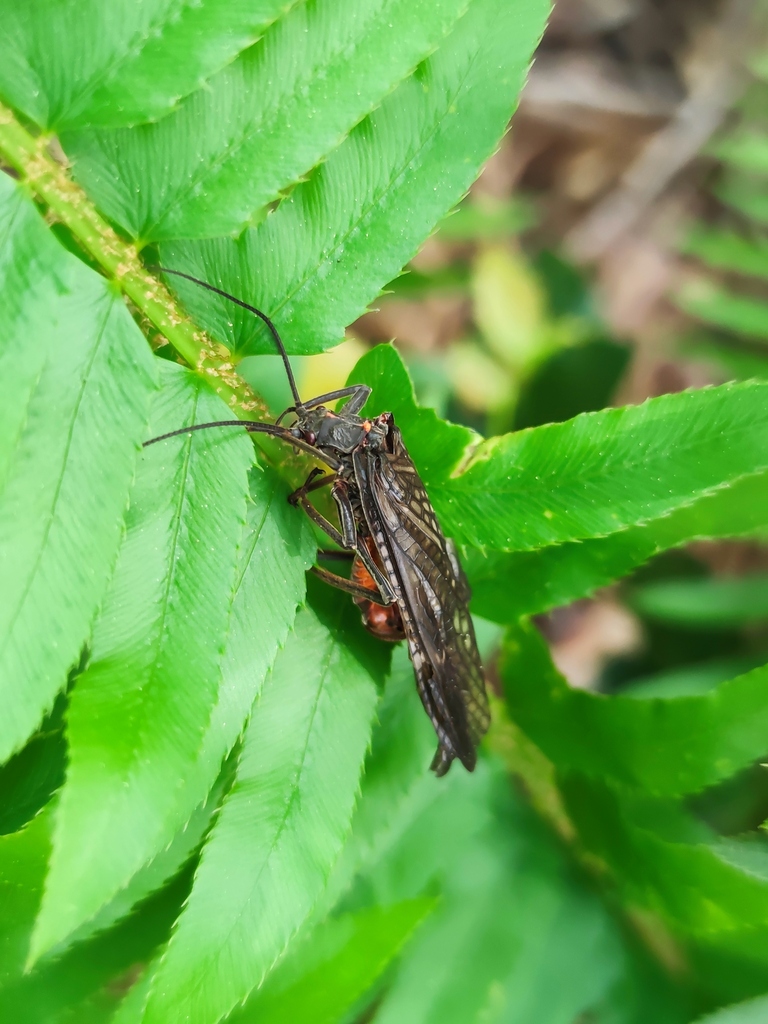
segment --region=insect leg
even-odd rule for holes
[[[328,550],[318,550],[317,554],[318,558],[329,560],[346,561],[351,561],[354,557],[354,552],[345,550],[326,549]]]
[[[334,543],[341,547],[355,552],[361,559],[376,583],[384,605],[390,605],[395,599],[395,595],[389,583],[374,562],[366,546],[358,543],[357,534],[353,533],[351,545],[345,538],[324,516],[313,507],[306,497],[299,495],[296,499],[295,504],[301,507],[313,522],[330,537]],[[370,590],[363,595],[369,600],[373,600]]]
[[[356,414],[360,412],[366,403],[373,389],[366,385],[356,385],[349,389],[352,393],[352,396],[345,406],[344,412]]]
[[[376,564],[366,544],[358,541],[354,512],[348,496],[346,483],[342,478],[337,478],[333,485],[332,494],[337,506],[344,536],[346,541],[343,546],[348,549],[354,549],[376,584],[386,606],[390,604],[395,600],[395,594],[392,586]]]
[[[314,574],[328,584],[334,587],[352,595],[351,596],[378,604],[382,604],[381,597],[378,593],[357,584],[350,580],[316,566],[313,566],[311,570]]]
[[[343,467],[341,461],[303,440],[295,437],[287,429],[269,424],[272,430],[264,431],[276,436],[297,448],[311,455],[318,460],[327,464],[332,470],[337,471]],[[266,425],[256,423],[252,424],[248,421],[242,423],[251,433]]]
[[[337,478],[335,473],[328,474],[323,476],[323,471],[316,467],[311,471],[304,484],[292,493],[288,498],[289,503],[295,506],[299,503],[300,499],[305,497],[307,494],[331,483]]]
[[[357,549],[357,528],[353,509],[349,499],[346,484],[337,478],[332,489],[332,496],[336,504],[343,535],[345,539],[344,547],[348,549]]]
[[[343,410],[347,413],[357,413],[362,409],[371,393],[371,388],[366,385],[352,385],[314,398],[304,404],[304,409],[311,409],[323,404],[328,401],[351,396]]]
[[[305,496],[299,492],[291,503],[297,506],[301,507],[311,520],[337,545],[348,550],[355,548],[355,542],[350,546],[340,532],[319,512],[315,509]],[[291,495],[292,500],[295,495]]]
[[[356,552],[373,579],[385,606],[395,602],[395,593],[389,582],[374,561],[366,545],[359,543],[353,508],[348,497],[346,483],[334,474],[328,474],[318,479],[321,470],[314,468],[303,485],[287,498],[292,505],[301,507],[311,520],[330,537],[333,542],[343,549]],[[337,530],[307,499],[307,493],[326,485],[333,482],[332,494],[337,506],[342,531]],[[367,599],[372,600],[370,591],[365,593]]]

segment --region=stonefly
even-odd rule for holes
[[[303,485],[288,497],[353,561],[350,579],[316,566],[313,571],[326,582],[350,594],[361,609],[366,628],[378,638],[392,642],[406,638],[420,698],[438,736],[438,747],[430,768],[442,777],[457,757],[469,772],[476,766],[477,747],[490,722],[484,676],[468,606],[470,591],[453,542],[445,537],[391,412],[368,418],[360,415],[372,390],[366,385],[352,385],[302,402],[287,354],[274,323],[262,311],[211,285],[179,271],[157,268],[161,272],[184,278],[227,299],[257,316],[268,327],[283,361],[294,401],[273,424],[231,420],[191,425],[151,439],[145,446],[197,430],[234,426],[272,435],[315,457],[331,471],[314,468]],[[308,499],[309,493],[328,485],[338,511],[339,529],[321,515]],[[348,398],[337,412],[328,409],[323,403]],[[281,425],[291,415],[291,426]]]

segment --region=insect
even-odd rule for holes
[[[390,411],[369,418],[361,415],[372,388],[355,384],[302,402],[285,348],[274,324],[265,313],[215,287],[179,271],[156,268],[211,290],[254,314],[268,326],[283,361],[294,402],[273,424],[231,420],[199,424],[166,433],[145,443],[152,444],[180,434],[214,427],[237,426],[278,437],[323,462],[330,472],[315,468],[288,500],[300,508],[343,551],[353,555],[350,579],[316,566],[312,570],[326,582],[350,594],[361,610],[365,627],[381,640],[406,640],[421,700],[438,736],[438,747],[430,768],[441,777],[457,757],[469,772],[475,768],[477,747],[489,724],[490,717],[482,667],[468,606],[470,590],[452,541],[444,537],[425,489]],[[309,494],[328,485],[337,509],[340,529],[333,525],[310,503]],[[348,399],[338,412],[328,409],[324,403],[337,399]],[[294,417],[290,427],[281,423],[288,416]]]

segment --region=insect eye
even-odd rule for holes
[[[315,445],[317,437],[315,433],[310,431],[306,435],[306,441],[311,445]]]

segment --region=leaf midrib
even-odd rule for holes
[[[265,503],[263,513],[257,527],[252,528],[252,534],[243,555],[240,569],[233,590],[233,600],[239,591],[246,574],[270,512],[278,490],[277,481],[272,481],[272,491]]]
[[[295,803],[300,789],[305,765],[307,752],[320,699],[324,691],[332,657],[338,644],[335,638],[329,633],[330,639],[327,655],[324,660],[321,674],[313,702],[307,726],[305,739],[298,765],[298,770],[295,783],[291,788],[290,794],[269,849],[265,855],[263,864],[249,889],[249,901],[279,841]]]
[[[520,466],[515,486],[506,488],[490,485],[486,479],[479,484],[461,486],[460,482],[474,471],[481,473],[482,462],[478,460],[459,476],[445,479],[432,487],[470,496],[478,493],[502,496],[537,493],[556,494],[569,488],[603,479],[609,479],[616,474],[601,473],[598,466],[593,472],[567,478],[559,486],[553,487],[547,485],[549,481],[563,475],[561,471],[551,473],[545,480],[529,474],[530,465]],[[669,456],[655,453],[635,460],[627,459],[622,462],[622,471],[640,469],[655,461],[659,462]],[[712,439],[711,435],[690,444],[675,444],[674,451],[682,454],[691,453],[710,444]],[[754,422],[728,432],[735,438],[754,435]],[[738,476],[753,475],[768,467],[768,456],[765,462]],[[721,484],[714,484],[703,487],[698,490],[713,490],[730,483],[730,478]],[[494,456],[485,461],[487,469]],[[512,465],[505,471],[512,472],[516,467]]]
[[[170,569],[167,574],[162,600],[160,617],[158,622],[157,637],[151,666],[144,685],[150,693],[156,680],[158,660],[167,639],[166,623],[173,585],[177,577],[179,560],[175,557],[177,551],[183,507],[186,500],[193,438],[191,433],[185,437],[185,452],[182,467],[182,480],[174,515],[174,525],[169,554]],[[147,733],[145,727],[147,714],[153,715],[154,711],[147,702],[141,702],[145,712],[139,732],[140,743],[135,745],[130,759],[123,772],[124,777],[130,778],[136,762],[142,759],[141,752],[146,749]],[[201,387],[196,387],[191,413],[191,422],[196,423]]]
[[[247,897],[244,897],[223,940],[219,944],[220,950],[226,945],[252,901],[254,893],[284,831],[300,790],[307,752],[319,703],[325,687],[332,657],[339,643],[329,631],[330,642],[315,695],[306,731],[305,739],[298,765],[298,773],[270,844],[269,848],[265,853],[257,875],[248,887]],[[191,986],[191,994],[199,991],[205,980],[205,975],[200,971]],[[340,611],[339,619],[343,616]]]

